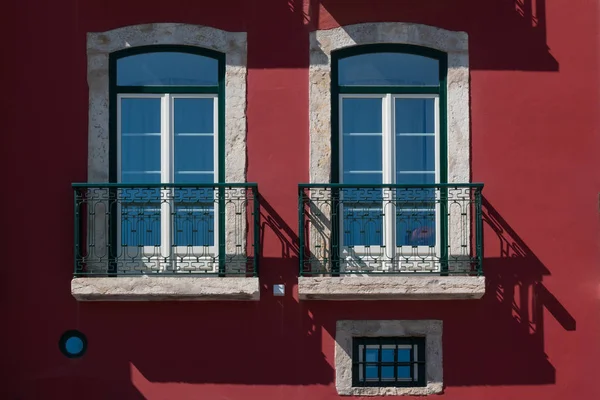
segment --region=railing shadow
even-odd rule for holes
[[[469,338],[468,346],[445,346],[445,382],[448,386],[552,384],[556,382],[556,371],[545,353],[544,338],[544,310],[548,311],[566,331],[575,331],[577,322],[542,283],[544,277],[551,273],[488,200],[483,197],[483,217],[485,225],[485,236],[486,254],[494,254],[484,258],[484,270],[486,278],[486,294],[482,301],[479,315],[473,316],[473,321],[453,321],[445,325],[445,335],[448,329],[457,329]],[[479,366],[465,375],[462,367],[467,364]]]

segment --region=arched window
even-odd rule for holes
[[[120,247],[119,253],[126,258],[154,260],[157,256],[174,255],[214,256],[216,249],[218,211],[212,184],[224,181],[224,96],[225,54],[211,50],[188,46],[171,46],[160,45],[135,47],[110,54],[110,181],[133,186],[122,190],[119,216],[121,223],[117,224]]]
[[[386,259],[401,262],[415,256],[423,257],[439,254],[440,232],[440,210],[435,200],[439,194],[432,185],[446,182],[446,126],[445,122],[447,57],[445,52],[411,45],[375,44],[346,48],[332,52],[332,147],[337,150],[332,152],[332,181],[353,186],[341,190],[341,250],[342,266],[347,259],[369,264],[369,257],[375,265]]]

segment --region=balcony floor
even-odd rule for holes
[[[474,276],[428,276],[424,275],[410,276],[371,276],[317,277],[300,277],[298,285],[299,296],[300,300],[438,300],[477,299],[482,297],[485,292],[485,278]]]
[[[166,277],[142,275],[129,277],[91,277],[73,278],[71,285],[71,293],[79,301],[170,301],[235,300],[259,300],[259,283],[258,278],[248,277],[214,277],[172,276]]]

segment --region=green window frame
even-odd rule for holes
[[[209,94],[217,96],[217,118],[216,143],[218,156],[217,175],[217,184],[225,183],[225,80],[226,64],[225,54],[214,50],[199,47],[182,45],[148,45],[125,49],[109,54],[109,183],[118,183],[118,151],[117,147],[118,139],[118,95],[152,94],[188,95],[193,94]],[[206,57],[217,60],[217,85],[189,85],[181,86],[175,85],[163,86],[159,85],[145,86],[118,86],[117,81],[117,63],[120,59],[136,55],[161,52],[162,53],[172,52],[177,53],[184,53]],[[219,275],[224,272],[225,253],[226,249],[225,230],[225,194],[223,186],[216,188],[218,195],[217,201],[219,206],[218,225],[218,241]],[[117,243],[118,237],[118,228],[117,213],[113,211],[109,225],[109,243]],[[116,265],[110,265],[108,273],[118,273]],[[111,246],[111,254],[109,258],[114,259],[117,246]],[[161,184],[155,185],[148,184],[147,187],[161,187]]]
[[[117,99],[119,94],[134,94],[138,93],[161,94],[165,93],[176,94],[218,94],[218,133],[217,150],[219,155],[218,174],[218,183],[225,183],[225,66],[225,54],[217,51],[198,47],[179,45],[152,45],[131,48],[111,53],[109,57],[109,182],[117,183],[117,150],[115,145],[117,141]],[[218,63],[218,84],[214,86],[117,86],[117,61],[122,58],[142,54],[155,52],[172,52],[193,54],[216,59]]]
[[[340,158],[341,153],[340,138],[340,113],[341,95],[363,95],[380,94],[401,95],[418,95],[429,94],[438,96],[439,114],[439,171],[437,184],[446,184],[448,179],[447,128],[447,82],[448,60],[447,53],[437,50],[421,46],[402,44],[387,44],[378,44],[359,45],[338,50],[331,52],[331,182],[335,184],[341,183]],[[372,53],[401,53],[421,56],[437,60],[439,68],[438,73],[438,85],[415,86],[411,85],[361,86],[356,85],[346,86],[339,84],[339,61],[345,58]],[[448,215],[440,216],[440,255],[441,263],[440,267],[442,275],[447,274],[448,244]],[[341,246],[341,233],[332,235],[332,262],[334,275],[339,272],[342,247]],[[333,187],[332,191],[333,207],[337,209],[336,199],[340,199],[340,189]],[[332,226],[340,227],[340,213],[333,213],[332,218]],[[448,189],[442,186],[439,190],[441,198],[447,198]]]
[[[425,354],[426,337],[353,337],[352,342],[352,387],[423,387],[427,386]],[[400,352],[404,353],[400,360]]]
[[[339,168],[340,160],[339,127],[339,94],[437,94],[439,98],[440,136],[440,183],[447,183],[447,93],[447,53],[426,47],[402,44],[372,44],[351,47],[331,52],[331,110],[332,115],[331,122],[331,142],[332,146],[331,181],[338,184],[340,180],[340,172]],[[439,61],[439,85],[423,86],[341,86],[338,83],[339,75],[338,64],[341,59],[358,55],[383,52],[388,53],[401,53],[417,55],[435,59]]]

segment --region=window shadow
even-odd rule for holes
[[[495,254],[485,258],[483,263],[486,280],[486,294],[479,300],[435,301],[373,301],[369,302],[349,301],[303,301],[315,324],[325,332],[325,340],[335,340],[337,321],[346,319],[363,320],[409,319],[443,319],[444,386],[475,386],[552,384],[556,382],[557,371],[544,352],[544,310],[548,311],[567,332],[576,330],[576,320],[548,290],[542,282],[544,276],[550,275],[549,271],[485,197],[483,201],[486,254]],[[333,359],[333,348],[326,356]]]
[[[457,0],[449,2],[441,2],[437,0],[403,1],[392,4],[386,0],[359,0],[350,2],[343,0],[308,0],[310,5],[308,18],[312,29],[329,29],[333,20],[341,26],[367,22],[380,22],[399,21],[423,24],[456,31],[466,31],[469,35],[470,69],[475,70],[559,71],[559,63],[552,55],[547,44],[547,34],[545,6],[545,0]]]

